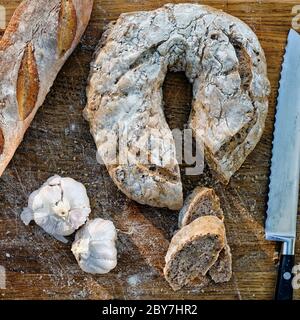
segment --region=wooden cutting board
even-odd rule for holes
[[[85,36],[77,49],[61,71],[43,106],[38,113],[9,167],[0,179],[0,264],[6,268],[7,278],[7,289],[0,291],[0,298],[13,299],[144,299],[148,298],[169,299],[272,299],[275,284],[278,253],[278,245],[264,241],[264,224],[275,105],[280,68],[287,35],[293,16],[292,9],[299,1],[276,0],[220,1],[199,1],[223,10],[244,20],[257,34],[265,51],[272,88],[269,113],[265,132],[258,146],[226,187],[214,180],[207,168],[201,177],[184,177],[185,194],[198,185],[213,186],[220,197],[225,212],[228,239],[233,255],[233,277],[229,283],[210,286],[204,289],[188,288],[174,293],[161,275],[165,251],[177,224],[177,213],[143,206],[129,200],[114,186],[105,168],[97,164],[95,148],[88,126],[81,115],[86,102],[85,89],[91,58],[96,44],[108,22],[115,19],[123,12],[155,9],[169,2],[179,3],[181,1],[137,0],[95,0],[92,19]],[[19,215],[31,192],[39,187],[46,179],[55,174],[72,177],[87,185],[93,211],[92,216],[113,219],[119,231],[118,244],[119,256],[118,267],[106,276],[94,276],[81,272],[70,250],[70,246],[55,241],[36,226],[25,227],[20,220]],[[166,113],[170,126],[182,126],[190,110],[191,90],[183,74],[169,74],[165,83],[164,93],[166,104]],[[8,21],[20,0],[0,0],[0,5],[5,6]],[[299,228],[296,261],[300,264],[300,232]],[[300,299],[300,290],[295,292],[295,298]]]

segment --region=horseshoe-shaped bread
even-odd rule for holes
[[[43,103],[58,73],[79,42],[89,22],[93,4],[93,0],[25,0],[17,8],[0,42],[0,177],[8,165],[38,109]]]
[[[88,103],[84,115],[90,122],[91,128],[99,153],[116,185],[129,197],[143,204],[174,209],[180,209],[182,205],[182,187],[179,168],[176,158],[175,144],[163,112],[162,87],[167,71],[185,71],[187,77],[193,85],[193,104],[189,125],[198,141],[203,141],[205,147],[206,159],[221,181],[227,183],[232,175],[236,172],[261,138],[268,109],[268,98],[270,87],[268,79],[265,55],[255,34],[246,24],[236,18],[207,6],[192,4],[169,4],[155,11],[124,14],[112,25],[104,35],[94,61],[91,66],[89,85],[87,89]],[[117,162],[113,150],[115,146],[111,135],[119,132],[128,134],[127,143],[130,163]],[[157,156],[150,152],[145,156],[151,163],[144,162],[142,156],[145,146],[145,137],[151,132],[151,145],[159,145],[161,153]],[[117,147],[117,155],[121,150]]]

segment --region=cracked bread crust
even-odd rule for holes
[[[101,42],[92,64],[87,92],[88,102],[84,115],[89,121],[99,154],[106,165],[114,182],[127,196],[143,204],[174,209],[180,209],[182,205],[182,187],[173,138],[163,113],[162,87],[167,71],[185,71],[188,79],[193,85],[193,105],[189,126],[193,129],[195,137],[204,142],[207,161],[222,182],[227,183],[259,141],[263,131],[268,108],[268,98],[270,87],[264,53],[254,32],[242,21],[223,12],[207,6],[192,4],[169,4],[155,11],[122,14],[115,24],[110,25]],[[160,144],[163,156],[152,159],[152,164],[168,173],[168,175],[158,175],[155,168],[152,172],[147,165],[133,173],[129,165],[119,163],[111,167],[110,152],[113,146],[108,141],[106,132],[118,132],[121,127],[121,132],[129,132],[129,150],[135,163],[141,163],[140,152],[145,149],[141,137],[154,128],[151,137],[156,144]],[[121,173],[122,179],[119,179],[117,172]],[[169,157],[171,161],[164,161]],[[151,157],[151,152],[146,156]]]

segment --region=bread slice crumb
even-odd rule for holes
[[[172,239],[166,257],[166,265],[164,269],[164,274],[166,279],[175,292],[201,275],[205,276],[210,268],[215,264],[221,251],[225,245],[225,227],[223,222],[218,218],[214,216],[203,216],[195,220],[188,225],[179,230]]]

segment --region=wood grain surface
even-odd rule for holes
[[[212,5],[244,20],[257,34],[265,51],[268,62],[268,71],[272,86],[270,101],[270,110],[264,135],[256,149],[226,187],[218,183],[207,169],[202,177],[183,177],[185,194],[189,192],[197,185],[213,186],[220,197],[225,212],[228,239],[233,255],[233,278],[228,284],[212,285],[204,289],[188,288],[174,293],[161,275],[168,243],[177,226],[177,213],[143,206],[128,200],[113,184],[105,168],[97,164],[95,148],[88,126],[81,115],[86,102],[85,91],[90,62],[96,44],[108,22],[116,19],[123,12],[155,9],[169,2],[179,3],[180,1],[138,0],[95,0],[92,19],[84,38],[59,75],[43,106],[38,113],[11,163],[0,180],[0,266],[6,267],[7,285],[6,290],[0,290],[0,299],[213,299],[272,299],[274,290],[279,246],[264,240],[264,225],[275,106],[280,68],[288,31],[293,18],[292,9],[299,1],[252,0],[244,1],[231,0],[225,1],[199,1],[199,3]],[[119,259],[117,268],[106,276],[94,276],[81,272],[70,250],[70,244],[64,245],[53,239],[36,226],[25,227],[18,218],[22,209],[26,204],[29,194],[36,189],[50,176],[56,174],[73,177],[87,186],[93,211],[92,216],[113,219],[119,231],[118,243]],[[166,113],[170,126],[182,126],[190,110],[191,90],[183,74],[168,74],[164,87],[164,95],[166,103]],[[6,7],[7,22],[20,1],[14,0],[0,0],[0,5]],[[300,264],[300,232],[299,228],[296,261]],[[300,299],[300,289],[295,294],[295,299]],[[198,1],[185,1],[194,3]]]

